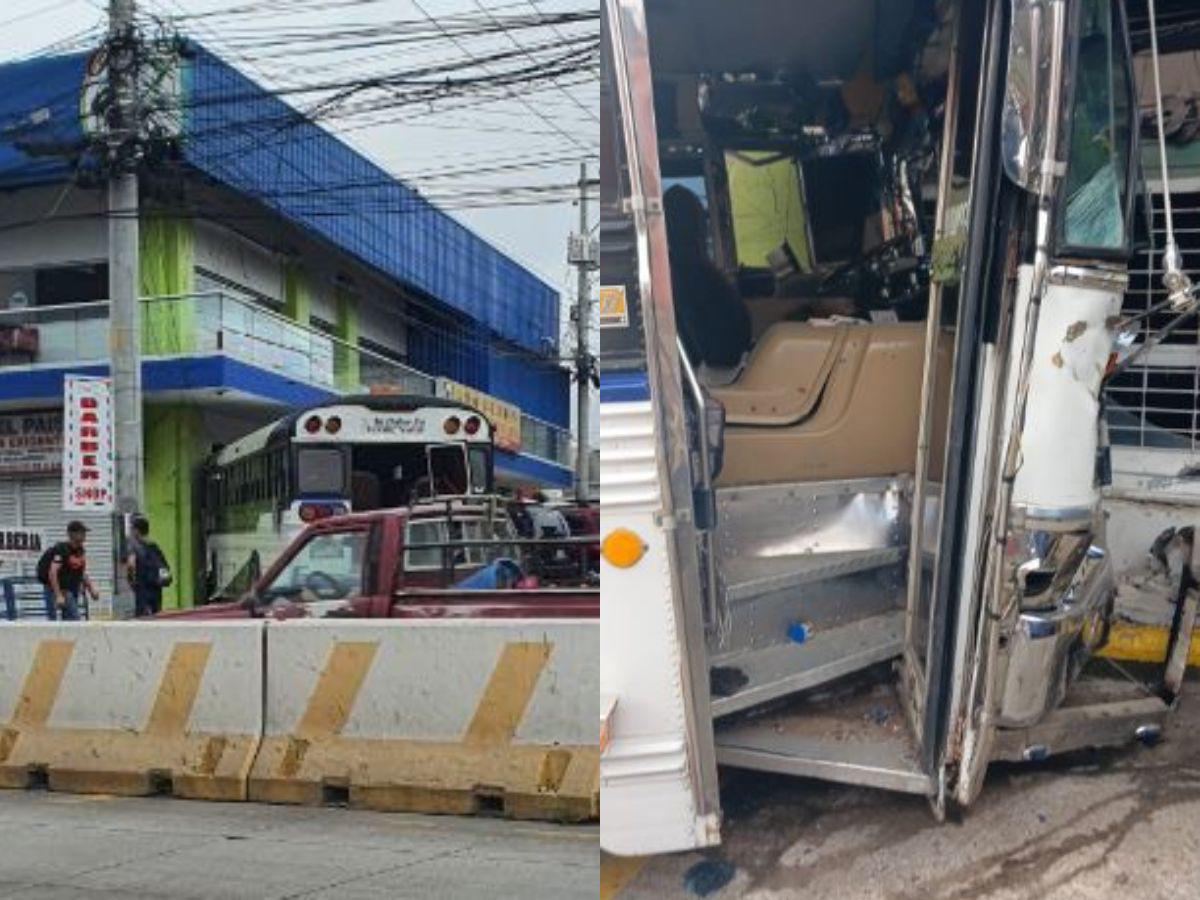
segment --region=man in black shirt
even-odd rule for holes
[[[76,621],[80,619],[78,601],[81,590],[86,590],[93,601],[99,601],[98,592],[87,575],[85,547],[87,528],[81,521],[71,521],[67,528],[67,541],[58,543],[51,549],[45,583],[45,601],[47,620]]]
[[[157,615],[162,609],[163,587],[170,582],[169,568],[160,548],[149,538],[150,524],[146,516],[138,515],[133,518],[129,552],[126,561],[127,578],[135,596],[135,616],[142,617]]]

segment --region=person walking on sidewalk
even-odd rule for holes
[[[156,615],[161,611],[163,588],[169,586],[172,580],[170,568],[159,546],[149,539],[150,524],[146,516],[138,515],[133,518],[130,539],[130,550],[126,559],[126,574],[135,597],[135,616],[144,617]]]
[[[76,520],[67,525],[67,541],[57,543],[44,552],[37,565],[37,575],[44,588],[44,597],[47,620],[76,621],[80,620],[79,601],[81,592],[86,590],[92,601],[99,601],[99,594],[87,574],[85,546],[87,529],[83,523]]]

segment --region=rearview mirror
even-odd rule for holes
[[[1031,192],[1038,189],[1041,162],[1045,152],[1047,115],[1057,115],[1058,111],[1045,109],[1050,90],[1054,56],[1058,49],[1054,45],[1055,26],[1051,16],[1060,14],[1055,5],[1036,0],[1013,0],[1011,16],[1010,37],[1002,130],[1002,155],[1006,173],[1015,184]]]

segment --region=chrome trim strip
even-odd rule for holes
[[[1066,285],[1108,291],[1118,291],[1123,292],[1127,289],[1129,281],[1128,272],[1124,269],[1076,266],[1059,264],[1052,267],[1048,277],[1048,283],[1055,285]]]

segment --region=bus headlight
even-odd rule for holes
[[[618,528],[606,536],[602,543],[602,555],[610,564],[618,568],[629,568],[637,564],[644,555],[647,548],[641,538],[628,529]]]

